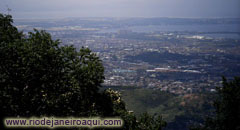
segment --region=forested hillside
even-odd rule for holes
[[[84,47],[77,49],[74,46],[62,45],[60,40],[53,40],[51,34],[45,31],[36,29],[25,34],[17,29],[13,24],[13,20],[11,15],[0,14],[0,121],[0,128],[5,129],[3,120],[8,117],[28,118],[31,117],[109,117],[119,117],[124,121],[124,125],[119,129],[132,130],[159,130],[163,129],[172,130],[182,130],[186,129],[201,130],[239,130],[240,112],[240,77],[229,80],[223,77],[222,82],[222,86],[216,87],[216,92],[204,91],[197,93],[190,92],[182,94],[176,94],[148,88],[140,87],[108,86],[102,86],[104,79],[104,69],[102,61],[97,55],[88,48]],[[171,58],[177,55],[170,55]]]
[[[119,95],[118,92],[108,89],[101,92],[99,90],[103,82],[104,76],[103,74],[104,70],[101,60],[89,49],[84,47],[77,51],[73,46],[60,46],[60,40],[53,40],[50,34],[45,31],[34,30],[25,35],[16,28],[13,24],[13,20],[11,15],[0,14],[0,89],[0,109],[1,129],[4,129],[4,118],[11,117],[18,117],[22,118],[39,117],[92,117],[96,116],[103,117],[121,117],[124,122],[122,129],[160,129],[167,124],[162,120],[161,116],[155,117],[145,114],[137,121],[133,113],[129,113]]]

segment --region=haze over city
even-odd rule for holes
[[[240,0],[0,0],[0,11],[7,13],[7,8],[11,8],[10,14],[15,18],[54,18],[77,17],[165,17],[204,18],[240,18]]]
[[[240,126],[240,15],[240,0],[0,0],[0,130],[10,128],[18,127],[42,128],[67,127],[75,129],[83,127],[83,129],[93,128],[106,129],[99,119],[107,117],[118,120],[122,130],[215,130],[239,130]],[[79,119],[77,125],[70,125],[69,117],[74,120]],[[88,123],[95,118],[96,118],[96,123]],[[61,117],[60,121],[54,120],[55,117]],[[81,122],[82,117],[90,119]],[[32,119],[34,127],[29,124]],[[48,121],[55,124],[49,125]],[[110,123],[107,128],[111,127]]]

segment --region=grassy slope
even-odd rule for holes
[[[135,115],[139,115],[144,112],[147,112],[151,114],[158,114],[162,115],[164,119],[168,122],[174,122],[176,116],[181,116],[193,118],[198,117],[196,118],[201,118],[208,115],[208,114],[212,113],[213,109],[212,104],[214,94],[205,93],[203,94],[187,94],[183,96],[175,95],[170,93],[164,92],[157,90],[148,89],[131,87],[110,87],[113,89],[118,90],[121,92],[123,100],[125,101],[127,109],[130,110],[134,111]]]

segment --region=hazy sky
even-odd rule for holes
[[[240,0],[0,0],[0,13],[7,13],[7,5],[13,11],[9,12],[16,18],[52,18],[75,17],[189,17],[193,18],[206,17],[236,17],[240,18]]]

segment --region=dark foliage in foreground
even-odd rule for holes
[[[214,104],[215,110],[216,108],[216,113],[215,117],[208,117],[206,120],[204,125],[194,128],[191,129],[194,130],[240,130],[240,79],[239,77],[235,77],[234,80],[230,81],[227,81],[227,79],[223,77],[223,80],[222,87],[217,87],[217,92],[218,96]]]
[[[135,115],[127,111],[119,93],[110,89],[100,92],[99,89],[104,79],[104,69],[100,59],[87,48],[81,48],[80,50],[76,50],[73,46],[59,46],[60,42],[57,40],[52,40],[51,35],[44,31],[33,30],[33,32],[29,32],[27,36],[17,30],[17,28],[12,25],[13,21],[11,16],[0,14],[0,117],[1,121],[0,125],[3,129],[3,119],[6,117],[40,117],[44,116],[65,117],[92,117],[90,116],[113,117],[118,116],[124,120],[124,125],[121,129],[160,129],[167,124],[162,120],[161,116],[156,117],[145,114],[137,122]]]

